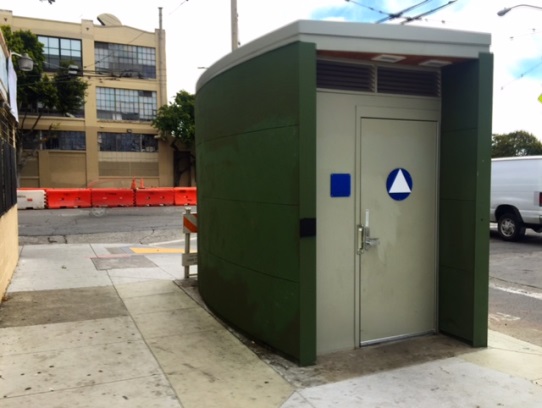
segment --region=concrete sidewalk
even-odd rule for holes
[[[26,245],[21,248],[21,258],[6,300],[0,307],[0,405],[4,408],[19,407],[274,407],[290,408],[351,407],[542,407],[542,348],[490,331],[490,348],[474,349],[444,336],[431,336],[333,354],[320,358],[316,366],[300,368],[226,328],[205,309],[193,284],[179,284],[184,276],[178,243],[163,246],[119,244],[80,244]]]

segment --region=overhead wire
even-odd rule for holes
[[[405,20],[400,24],[405,24],[417,20],[422,20],[422,17],[432,14],[440,10],[453,4],[459,0],[450,0],[445,4],[433,8],[427,11],[412,17],[405,17],[404,14],[409,11],[422,6],[430,2],[436,0],[424,0],[418,3],[408,7],[398,12],[388,12],[369,6],[358,1],[350,0],[345,0],[346,2],[350,2],[359,6],[370,10],[387,16],[375,22],[376,23],[382,23],[387,21],[402,18]]]
[[[398,12],[394,13],[389,13],[361,3],[351,0],[344,0],[378,13],[387,15],[388,16],[375,22],[376,23],[380,23],[399,18],[405,18],[405,21],[401,22],[401,24],[406,24],[413,21],[439,22],[442,24],[447,24],[448,20],[434,20],[423,18],[426,16],[434,13],[457,2],[459,0],[450,0],[446,3],[418,15],[410,17],[403,17],[404,13],[405,13],[434,0],[425,0]],[[521,79],[542,66],[542,57],[540,61],[524,71],[518,76],[500,87],[500,90],[503,90],[511,84]],[[533,27],[530,32],[523,33],[518,35],[509,36],[510,41],[523,37],[541,34],[542,32]]]
[[[542,58],[540,58],[540,62],[536,63],[528,68],[522,72],[516,77],[512,79],[506,83],[500,86],[500,90],[503,90],[510,85],[515,82],[523,78],[540,67],[542,66]],[[515,35],[508,36],[508,41],[513,41],[527,37],[532,37],[536,35],[542,34],[542,31],[537,30],[536,28],[532,28],[530,31]]]
[[[541,66],[542,66],[542,59],[541,57],[541,61],[536,64],[532,66],[528,69],[522,72],[518,77],[514,78],[507,83],[501,86],[499,90],[503,90],[511,84],[523,78],[528,74],[532,72]]]
[[[405,24],[412,21],[417,20],[418,20],[422,17],[432,14],[440,10],[453,4],[459,0],[450,0],[445,4],[428,11],[413,17],[408,17],[400,24]]]
[[[91,68],[95,66],[99,63],[103,61],[112,56],[115,56],[116,52],[111,52],[111,53],[96,61],[94,63],[87,66],[83,67],[83,69],[87,69]],[[123,45],[129,45],[136,41],[137,39],[148,32],[144,31],[140,33],[135,37]],[[183,5],[189,1],[190,0],[184,0],[172,11],[167,15],[171,15],[175,12]]]
[[[406,8],[398,12],[394,13],[389,13],[388,12],[389,16],[383,19],[376,21],[377,24],[387,21],[402,17],[402,15],[406,12],[410,11],[420,6],[434,0],[423,0],[423,1],[412,6]]]
[[[353,0],[345,0],[346,2],[350,2],[359,6],[384,15],[388,15],[390,14],[386,12],[358,2]]]

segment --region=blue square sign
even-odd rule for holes
[[[341,173],[339,174],[331,174],[330,179],[330,197],[350,197],[351,193],[351,175],[347,173]]]

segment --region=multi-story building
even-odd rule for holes
[[[23,138],[25,150],[23,165],[20,175],[20,187],[129,187],[133,179],[137,179],[138,187],[144,179],[144,187],[173,186],[173,149],[166,143],[159,140],[157,130],[150,126],[158,108],[167,103],[166,84],[165,33],[161,28],[148,32],[123,25],[115,16],[108,14],[98,16],[99,25],[90,20],[83,20],[79,23],[63,22],[14,16],[11,11],[0,10],[0,24],[11,26],[12,31],[27,30],[33,32],[44,46],[45,61],[44,70],[52,74],[64,63],[76,65],[78,74],[89,83],[84,108],[77,115],[62,116],[52,111],[44,111],[33,132]],[[24,130],[32,129],[38,113],[30,111],[21,123]]]

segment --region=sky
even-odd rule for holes
[[[373,23],[420,3],[418,7],[402,14],[407,17],[414,17],[442,6],[439,10],[407,24],[413,25],[489,33],[492,37],[491,51],[494,55],[493,133],[503,134],[519,130],[528,131],[542,141],[542,104],[538,99],[542,92],[542,0],[532,0],[528,3],[505,0],[243,0],[237,0],[239,41],[241,46],[294,21],[302,19]],[[53,4],[38,0],[0,0],[0,9],[10,10],[17,16],[81,23],[81,19],[93,20],[98,26],[97,16],[103,13],[113,14],[125,25],[151,32],[159,27],[159,7],[162,7],[163,27],[166,31],[166,44],[169,100],[180,90],[195,92],[196,83],[204,69],[231,52],[231,0],[94,0],[90,1],[72,0],[56,0]],[[529,5],[514,8],[502,18],[497,15],[499,10],[521,4]],[[401,24],[405,19],[387,20],[381,24]]]

